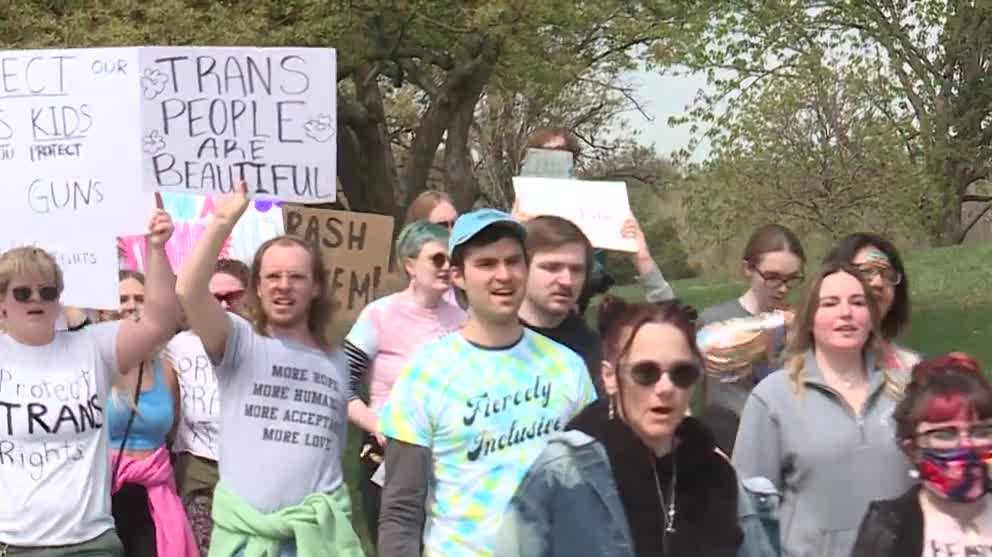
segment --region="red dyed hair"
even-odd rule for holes
[[[956,352],[922,361],[913,368],[911,381],[906,389],[904,398],[893,412],[899,439],[911,439],[915,436],[918,425],[922,422],[940,422],[958,419],[979,420],[992,417],[992,387],[976,360],[966,354]]]

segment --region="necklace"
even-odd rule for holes
[[[665,527],[663,535],[663,544],[667,539],[667,535],[677,532],[674,525],[676,514],[676,498],[677,474],[677,462],[674,447],[672,453],[672,464],[671,485],[669,491],[669,496],[667,501],[662,491],[658,475],[656,464],[656,460],[653,454],[649,454],[649,460],[653,474],[656,489],[663,512],[663,520]]]

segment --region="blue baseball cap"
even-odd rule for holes
[[[526,238],[526,230],[523,225],[509,214],[495,209],[480,209],[461,215],[455,222],[450,235],[448,245],[449,253],[453,252],[456,247],[470,240],[477,234],[489,226],[500,223],[508,223],[518,231],[521,239]]]

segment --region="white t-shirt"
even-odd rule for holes
[[[258,335],[245,319],[229,313],[230,328],[222,362],[216,368],[221,404],[220,482],[260,512],[269,513],[300,504],[307,496],[317,492],[331,492],[342,484],[341,455],[346,445],[347,425],[348,379],[347,364],[341,351],[324,352],[288,340]]]
[[[216,461],[219,457],[219,445],[220,400],[214,369],[199,337],[188,330],[175,336],[166,347],[164,355],[176,372],[180,388],[182,414],[178,426],[173,450],[177,453],[187,452],[203,458]]]
[[[77,544],[94,538],[115,527],[111,512],[108,436],[104,427],[104,404],[110,390],[111,374],[116,373],[116,340],[120,323],[112,322],[87,327],[77,332],[57,332],[52,343],[39,347],[23,345],[8,336],[0,336],[0,543],[18,546],[53,546]]]
[[[970,525],[964,527],[954,518],[938,511],[930,505],[924,504],[924,540],[923,557],[979,557],[992,556],[992,501],[992,497],[986,496],[986,508]]]

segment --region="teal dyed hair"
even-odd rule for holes
[[[423,220],[419,220],[408,224],[401,230],[396,243],[396,254],[397,262],[402,266],[402,261],[408,258],[417,258],[425,244],[434,241],[446,246],[449,238],[449,231],[446,227]]]

